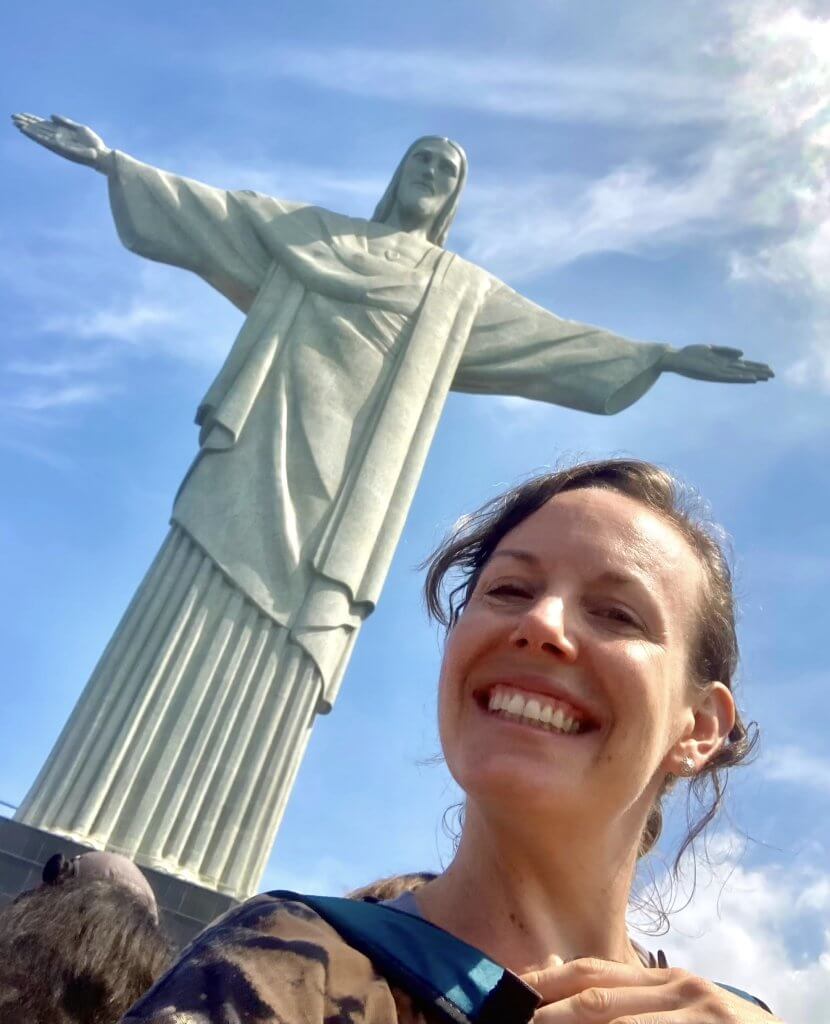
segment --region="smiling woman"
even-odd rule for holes
[[[712,680],[731,690],[739,658],[731,573],[714,525],[707,523],[701,503],[671,475],[647,463],[628,459],[581,464],[559,472],[533,477],[462,520],[429,561],[424,595],[431,615],[448,629],[448,638],[480,586],[486,586],[493,573],[497,574],[494,598],[509,607],[520,607],[530,596],[543,567],[535,551],[516,550],[516,529],[544,509],[540,522],[553,531],[563,503],[547,506],[555,496],[572,492],[569,502],[577,501],[583,514],[579,530],[583,548],[600,558],[599,535],[605,533],[608,563],[587,583],[586,607],[618,633],[645,631],[649,618],[660,621],[659,582],[663,583],[668,594],[686,600],[690,589],[698,591],[696,602],[684,610],[691,617],[685,638],[689,684],[704,691]],[[682,760],[679,772],[667,773],[650,808],[639,844],[640,857],[653,847],[662,831],[662,798],[674,785],[679,773],[690,777],[690,801],[706,809],[690,826],[675,859],[675,870],[683,854],[719,810],[727,780],[723,770],[746,761],[757,740],[757,726],[746,727],[735,707],[735,721],[716,753],[703,764]],[[672,542],[687,564],[660,564],[667,542]],[[444,601],[442,594],[449,575],[461,576]],[[686,587],[678,588],[678,573],[692,573]],[[580,548],[563,542],[561,546],[575,557]],[[664,536],[648,537],[647,524]],[[509,533],[512,541],[509,548],[501,543]],[[591,560],[580,563],[585,572]],[[634,519],[625,525],[626,513]],[[557,550],[549,540],[548,550]]]
[[[497,1024],[735,1024],[770,1021],[770,1010],[753,996],[673,967],[631,941],[625,922],[635,868],[661,834],[661,800],[682,775],[713,788],[713,798],[682,844],[685,849],[714,816],[722,798],[725,771],[745,760],[755,741],[737,709],[732,687],[738,657],[731,575],[715,531],[696,515],[678,482],[655,465],[612,459],[531,478],[462,521],[427,564],[427,608],[448,628],[439,686],[439,728],[445,761],[467,797],[463,830],[454,861],[441,875],[378,905],[274,892],[250,901],[201,937],[177,966],[127,1019],[135,1024],[192,1024],[233,1020],[328,1021],[417,1024],[447,1020]]]

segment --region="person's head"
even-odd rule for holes
[[[723,770],[745,759],[753,742],[737,711],[732,691],[738,656],[731,572],[714,531],[695,513],[677,480],[652,464],[631,460],[605,460],[533,477],[464,519],[430,559],[426,585],[427,608],[448,630],[440,683],[439,726],[446,763],[472,804],[485,814],[514,828],[590,830],[640,856],[656,843],[663,822],[659,801],[679,776],[689,773],[699,791],[709,780],[715,800],[688,834],[684,848],[715,814],[723,792]]]
[[[379,879],[352,891],[347,894],[349,899],[368,902],[380,902],[393,899],[407,892],[413,892],[437,877],[433,872],[411,872]]]
[[[467,174],[467,157],[462,148],[451,140],[436,136],[425,136],[416,140],[405,153],[371,219],[380,222],[387,222],[394,210],[402,223],[426,227],[426,238],[438,246],[443,245],[456,212]]]
[[[0,1024],[113,1024],[151,986],[173,959],[171,947],[146,906],[134,891],[113,881],[72,878],[59,885],[44,885],[0,910]]]
[[[130,890],[145,906],[155,921],[159,919],[158,907],[154,893],[146,878],[138,866],[128,858],[117,853],[98,851],[89,851],[68,859],[61,853],[54,854],[45,864],[42,873],[42,882],[47,885],[60,885],[70,879],[77,878],[83,881],[104,880],[119,884]]]

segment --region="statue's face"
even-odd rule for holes
[[[397,191],[396,203],[407,218],[422,222],[430,221],[439,213],[456,188],[461,171],[461,157],[453,146],[440,140],[425,140],[409,155],[403,168]]]

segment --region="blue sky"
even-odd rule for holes
[[[829,683],[826,655],[830,413],[830,214],[828,94],[830,90],[830,20],[818,5],[745,0],[662,3],[473,2],[236,4],[200,3],[118,5],[85,1],[9,8],[3,93],[8,111],[58,112],[92,125],[109,144],[148,162],[227,187],[248,187],[362,216],[370,213],[404,148],[420,133],[458,138],[470,154],[470,182],[448,245],[556,313],[644,340],[737,345],[777,369],[775,382],[753,387],[706,385],[667,376],[632,410],[604,419],[514,399],[452,395],[447,405],[380,607],[364,630],[335,711],[317,726],[263,884],[339,891],[381,874],[437,866],[450,850],[439,821],[456,796],[443,766],[421,763],[437,752],[434,706],[440,639],[424,619],[415,567],[455,518],[523,475],[567,457],[629,453],[668,465],[700,490],[733,539],[741,604],[741,701],[764,735],[758,762],[735,777],[730,812],[715,842],[720,865],[662,944],[679,963],[762,991],[789,1021],[806,1021],[830,994],[830,832]],[[5,664],[0,732],[0,799],[18,803],[41,764],[166,530],[173,494],[195,450],[194,409],[239,327],[240,315],[195,277],[139,260],[120,247],[111,224],[103,179],[28,143],[8,126],[0,139],[0,305],[4,321],[0,367],[0,472],[6,485],[0,520],[0,636]]]

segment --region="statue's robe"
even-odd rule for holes
[[[225,364],[199,406],[200,450],[174,501],[172,533],[119,630],[145,639],[132,641],[151,665],[125,670],[117,634],[28,800],[22,819],[126,851],[142,860],[244,896],[256,886],[316,712],[331,709],[359,626],[378,600],[448,390],[521,396],[595,413],[616,413],[638,399],[659,376],[664,345],[631,342],[600,329],[558,318],[459,256],[385,225],[255,193],[225,191],[176,176],[118,154],[109,180],[113,215],[122,242],[138,255],[194,271],[247,315]],[[163,631],[148,621],[144,605],[168,610]],[[110,725],[105,744],[97,733],[105,719]]]

